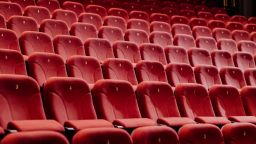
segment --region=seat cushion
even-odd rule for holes
[[[232,123],[225,117],[196,117],[195,120],[196,121],[200,123],[205,123],[217,125],[224,125],[230,123]]]
[[[195,123],[195,121],[189,118],[185,117],[169,117],[165,118],[160,118],[156,121],[160,124],[162,124],[172,127],[178,127],[182,126],[186,124],[190,124]]]
[[[66,127],[70,127],[76,129],[74,130],[79,130],[87,128],[91,128],[106,127],[113,127],[112,123],[109,122],[105,120],[97,119],[99,120],[70,120],[64,123],[65,128]]]
[[[146,126],[153,126],[158,124],[154,121],[150,119],[146,118],[131,118],[129,119],[117,119],[113,121],[113,124],[117,126],[122,126],[124,128],[134,128]]]

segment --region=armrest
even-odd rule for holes
[[[8,123],[7,128],[12,130],[23,131],[32,131],[45,130],[52,131],[63,132],[65,131],[63,126],[61,124],[54,120],[20,120],[16,121],[12,121]]]
[[[232,123],[225,117],[196,117],[195,120],[196,121],[200,123],[207,123],[217,125],[224,125],[230,123]]]
[[[158,124],[154,121],[150,119],[146,118],[130,118],[128,119],[117,119],[113,121],[113,124],[116,126],[122,126],[124,128],[135,128],[145,126],[154,126]]]
[[[113,127],[112,123],[111,123],[108,121],[100,119],[95,120],[97,119],[93,120],[70,120],[64,123],[65,128],[66,127],[70,127],[75,129],[76,131],[79,130],[87,128],[91,128],[106,127]]]
[[[162,124],[172,127],[178,127],[182,126],[186,124],[194,124],[195,122],[195,121],[189,118],[185,117],[168,117],[164,118],[160,118],[156,121],[160,124]]]

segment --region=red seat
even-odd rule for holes
[[[182,63],[189,64],[189,62],[187,52],[184,48],[176,46],[169,46],[164,49],[166,57],[168,63]]]
[[[107,10],[103,7],[99,5],[95,5],[91,4],[92,5],[88,5],[85,7],[85,11],[89,13],[94,13],[100,15],[103,19],[106,15],[107,17]]]
[[[175,15],[171,17],[171,22],[172,26],[174,24],[189,24],[189,21],[187,17],[183,16],[177,16]]]
[[[218,41],[222,39],[232,39],[232,36],[231,31],[227,30],[229,29],[223,28],[215,28],[213,31],[213,37]]]
[[[106,16],[104,19],[104,24],[105,26],[109,26],[116,27],[121,29],[124,34],[126,30],[126,20],[120,17],[116,16]]]
[[[98,30],[103,24],[102,18],[97,14],[91,13],[83,13],[79,15],[78,20],[78,21],[82,23],[86,23],[94,25]]]
[[[147,35],[150,31],[149,22],[145,21],[146,20],[134,19],[130,19],[129,21],[128,19],[127,25],[127,29],[132,29],[141,30],[147,33]]]
[[[213,30],[215,28],[225,28],[225,23],[223,21],[217,20],[209,20],[208,25],[209,28]]]
[[[189,59],[192,66],[207,65],[212,65],[211,57],[208,51],[203,49],[193,48],[195,49],[189,49],[188,52]]]
[[[91,24],[85,23],[73,23],[70,29],[70,34],[79,38],[83,43],[89,38],[95,38],[99,37],[97,35],[97,30],[95,26]]]
[[[194,38],[191,36],[189,35],[179,34],[174,36],[173,44],[179,46],[184,47],[186,49],[192,48],[197,46],[196,45]]]
[[[131,42],[121,41],[119,41],[113,44],[113,49],[115,57],[118,58],[125,59],[131,62],[132,63],[136,63],[140,61],[141,59],[139,48],[138,49],[137,45]]]
[[[68,74],[70,77],[74,77],[82,79],[88,84],[89,84],[90,88],[92,88],[93,84],[97,81],[104,78],[103,77],[103,76],[100,64],[98,60],[93,57],[83,56],[73,56],[69,58],[66,63],[67,64],[67,68]]]
[[[60,10],[55,10],[52,14],[52,19],[61,20],[65,22],[69,28],[70,28],[73,23],[77,22],[77,17],[75,12],[68,10],[58,9]]]
[[[208,27],[202,26],[194,26],[192,30],[193,31],[193,35],[195,38],[204,37],[212,37],[212,32]]]
[[[129,18],[132,19],[140,19],[144,20],[149,21],[149,16],[147,12],[141,11],[131,11],[129,14]]]
[[[190,9],[181,9],[180,12],[181,15],[186,17],[190,19],[193,18],[197,17],[196,16],[196,14],[194,10]]]
[[[256,42],[256,32],[252,32],[250,36],[250,39],[254,42]]]
[[[217,43],[219,49],[222,50],[226,51],[230,53],[232,55],[236,52],[238,51],[237,45],[235,41],[231,39],[222,39],[218,41],[218,45]]]
[[[179,3],[179,7],[186,10],[194,10],[194,5],[189,3],[184,2],[187,0],[183,0],[185,1],[179,1],[182,3]]]
[[[237,143],[250,144],[255,142],[254,133],[256,132],[256,128],[255,125],[248,123],[231,123],[233,124],[228,124],[222,127],[222,132],[224,139],[224,140],[226,144]]]
[[[38,6],[46,7],[51,13],[55,10],[58,9],[60,9],[60,5],[58,0],[38,0],[37,3]]]
[[[25,75],[27,74],[26,69],[25,62],[22,55],[18,52],[14,50],[0,49],[0,64],[1,62],[0,69],[0,73],[3,74],[12,74],[21,75]]]
[[[108,142],[110,141],[114,143],[131,144],[132,144],[132,141],[128,133],[125,131],[121,129],[111,128],[96,128],[94,129],[85,129],[80,131],[73,137],[72,142],[74,144],[84,144],[86,143],[95,144]],[[100,129],[100,134],[99,132]]]
[[[84,47],[82,41],[78,38],[74,36],[68,36],[62,35],[64,36],[56,36],[53,41],[55,53],[60,55],[63,59],[65,61],[70,57],[74,55],[85,55]]]
[[[252,69],[246,69],[248,70],[244,71],[244,74],[247,85],[256,86],[256,76],[255,78],[256,74],[256,69],[254,68]]]
[[[214,85],[216,85],[221,84],[221,80],[219,75],[218,70],[215,66],[199,66],[195,68],[194,71],[197,83],[199,83],[203,85],[208,89]]]
[[[191,18],[189,23],[191,27],[192,28],[196,26],[207,26],[207,21],[205,19],[201,18]]]
[[[85,12],[84,7],[81,3],[77,2],[67,1],[65,1],[62,6],[63,9],[68,10],[75,12],[78,17],[81,13]]]
[[[180,112],[183,117],[188,117],[192,119],[196,119],[194,120],[201,123],[208,123],[210,124],[223,125],[231,122],[227,118],[223,117],[215,117],[214,111],[212,107],[211,101],[206,88],[203,87],[203,85],[192,83],[194,84],[185,84],[176,86],[175,91],[176,98]]]
[[[240,95],[238,89],[232,86],[228,85],[221,85],[223,86],[218,85],[220,86],[216,86],[212,87],[209,91],[209,94],[211,98],[213,105],[213,107],[216,113],[216,115],[221,116],[228,117],[231,121],[238,122],[245,122],[256,123],[256,117],[252,116],[246,116],[245,110],[243,106],[242,100]]]
[[[245,24],[244,26],[244,30],[249,31],[247,32],[251,33],[256,31],[256,24]]]
[[[212,9],[212,13],[217,14],[218,13],[222,14],[226,14],[227,13],[225,9],[224,8],[214,7]]]
[[[245,69],[253,68],[255,67],[255,63],[252,55],[248,53],[244,52],[238,52],[233,55],[234,64],[243,71],[247,70]]]
[[[242,40],[250,40],[250,36],[248,32],[243,30],[234,30],[232,33],[232,38],[237,42],[241,41]]]
[[[66,127],[73,128],[77,131],[84,129],[92,128],[113,127],[111,123],[105,120],[97,119],[96,113],[93,104],[92,97],[89,86],[82,80],[77,78],[50,78],[44,85],[44,102],[47,113],[48,118],[53,119],[57,121]],[[63,107],[66,111],[64,112],[62,111]],[[72,99],[69,98],[72,97]]]
[[[152,22],[151,21],[150,28],[151,33],[152,32],[159,31],[164,32],[171,33],[171,25],[170,27],[169,23],[162,22],[156,21]]]
[[[45,143],[52,144],[56,143],[61,144],[68,144],[68,140],[65,137],[65,136],[57,132],[47,131],[35,131],[31,132],[24,132],[12,133],[5,137],[1,142],[3,144],[12,144],[27,143],[28,140],[31,143],[35,143],[40,144]]]
[[[152,13],[150,16],[150,21],[152,22],[156,21],[170,23],[170,19],[168,15],[167,14],[157,13]]]
[[[214,65],[219,69],[223,68],[224,67],[230,66],[233,67],[234,65],[232,57],[230,53],[226,51],[218,50],[220,51],[215,51],[211,53],[212,60]]]
[[[169,33],[165,32],[161,32],[155,31],[156,32],[151,32],[149,36],[150,42],[158,45],[162,47],[163,48],[165,48],[167,46],[172,45],[172,37]]]
[[[256,17],[249,17],[248,20],[249,23],[256,24]]]
[[[40,92],[40,89],[35,80],[34,81],[31,77],[18,75],[1,75],[0,78],[1,92],[2,102],[1,106],[3,110],[8,110],[4,113],[2,112],[0,117],[1,121],[1,126],[5,129],[21,131],[43,131],[47,130],[49,131],[64,132],[64,128],[57,122],[53,120],[47,120],[44,112],[43,105]]]
[[[136,92],[138,101],[142,116],[148,118],[155,120],[160,124],[163,124],[172,127],[179,127],[186,124],[193,123],[195,122],[191,119],[185,117],[181,117],[180,113],[179,112],[176,100],[171,86],[164,82],[143,82],[138,85]]]
[[[175,16],[173,15],[178,15],[179,13],[179,12],[176,8],[170,7],[165,7],[161,9],[161,12],[168,15],[170,17]]]
[[[247,18],[245,16],[239,15],[233,15],[230,20],[235,22],[239,22],[245,24],[243,23],[247,23]]]
[[[209,52],[211,52],[215,50],[218,50],[217,45],[217,44],[214,38],[208,37],[200,37],[196,39],[196,44],[198,48],[204,49],[208,51]]]
[[[140,49],[141,58],[144,60],[152,61],[156,61],[162,63],[164,65],[166,65],[167,64],[165,56],[164,49],[158,45],[146,43],[145,43],[141,45],[140,45],[139,49]]]
[[[218,13],[214,15],[214,17],[217,21],[218,20],[225,22],[228,22],[230,20],[230,16],[228,14],[224,13]]]
[[[123,34],[120,28],[118,28],[110,26],[103,26],[99,29],[98,33],[98,37],[101,38],[108,40],[112,45],[115,41],[123,41],[124,39]]]
[[[109,59],[105,61],[104,61],[102,65],[103,73],[105,78],[107,79],[124,80],[129,82],[133,85],[137,85],[138,84],[135,73],[132,63],[127,60],[123,59]]]
[[[222,83],[228,85],[234,86],[235,88],[239,89],[245,86],[246,84],[244,76],[242,70],[241,70],[238,68],[233,67],[229,67],[227,68],[222,68],[220,71],[220,76],[222,80]]]
[[[132,86],[128,82],[119,80],[102,80],[97,82],[92,90],[93,94],[94,105],[99,118],[102,118],[107,120],[111,122],[113,122],[114,125],[119,126],[126,128],[135,128],[145,126],[152,126],[157,124],[152,120],[147,118],[142,118],[139,109],[137,102],[135,93]]]
[[[224,142],[222,134],[219,128],[216,126],[208,124],[188,124],[181,128],[179,131],[180,144],[185,144],[189,143],[194,144],[202,143],[213,144],[223,144]]]
[[[172,32],[173,36],[178,35],[176,34],[181,34],[192,35],[192,31],[190,27],[188,25],[184,24],[174,24],[172,27]]]
[[[128,13],[125,9],[117,8],[110,8],[108,11],[108,15],[111,16],[116,16],[124,18],[125,20],[129,19],[129,17]]]
[[[4,15],[4,17],[6,21],[12,16],[21,16],[22,14],[22,9],[20,5],[15,3],[7,2],[2,2],[1,0],[0,5],[0,13],[3,17]]]
[[[28,6],[32,6],[36,5],[35,2],[35,0],[24,0],[26,1],[22,0],[9,0],[13,3],[17,3],[18,4],[24,9]]]
[[[171,64],[167,65],[166,69],[166,73],[168,80],[168,81],[171,85],[175,87],[180,84],[185,83],[194,83],[196,82],[195,77],[193,70],[191,66],[187,64],[177,63],[178,64],[173,63],[175,64]]]
[[[41,24],[40,27],[40,31],[45,33],[49,35],[52,39],[56,36],[59,35],[69,35],[69,31],[68,27],[65,22],[64,22],[60,20],[46,19],[48,20],[44,20]]]
[[[150,61],[139,61],[141,62],[137,63],[135,69],[138,82],[147,81],[158,81],[167,82],[167,79],[164,67],[160,62]]]
[[[114,56],[113,51],[111,45],[107,40],[95,38],[91,38],[89,39],[84,43],[85,51],[85,52],[87,56],[92,56],[96,58],[101,62],[103,62],[105,59],[110,58],[114,58]]]
[[[29,17],[21,16],[13,16],[8,20],[7,25],[8,29],[10,29],[14,31],[16,34],[18,38],[23,32],[28,31],[38,31],[38,27],[36,22],[33,18]]]
[[[6,24],[5,19],[0,13],[0,28],[6,28]]]
[[[237,30],[243,30],[243,24],[239,22],[227,22],[226,24],[226,28],[230,30],[230,31]]]
[[[10,49],[15,50],[20,52],[20,49],[18,39],[15,33],[16,32],[14,32],[11,30],[6,29],[2,28],[0,28],[0,48],[3,49]]]
[[[249,53],[254,56],[256,53],[256,43],[251,41],[241,41],[238,43],[238,47],[240,51]]]
[[[25,32],[20,36],[19,41],[21,50],[24,55],[28,56],[34,53],[35,52],[41,52],[54,53],[54,51],[53,44],[51,39],[47,34],[40,32],[34,32],[28,31],[26,32]]]
[[[127,30],[125,33],[125,36],[124,37],[126,41],[129,41],[134,43],[139,46],[140,45],[144,43],[149,43],[149,39],[147,33],[144,31],[140,30],[136,30],[130,29],[131,30]]]
[[[40,26],[41,22],[46,19],[50,19],[51,16],[49,10],[47,8],[39,6],[28,6],[24,11],[24,16],[26,16],[34,18],[39,26]]]
[[[208,6],[203,4],[201,5],[197,5],[195,6],[195,10],[198,12],[209,12],[210,10]]]
[[[28,74],[36,80],[41,87],[49,78],[54,77],[66,77],[67,75],[65,64],[63,60],[60,56],[56,54],[46,53],[36,53],[30,56],[29,57],[27,61],[28,65]]]
[[[198,12],[197,14],[199,18],[203,18],[207,20],[212,20],[213,18],[213,16],[211,12]]]

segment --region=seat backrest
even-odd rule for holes
[[[141,59],[141,57],[139,49],[136,44],[135,44],[131,42],[122,41],[118,41],[113,44],[113,49],[115,57],[118,58],[125,59],[131,62],[132,63],[136,63],[140,61]]]
[[[28,31],[38,31],[38,27],[36,22],[33,18],[24,16],[12,16],[9,20],[8,18],[7,27],[7,28],[13,30],[16,34],[18,38],[23,32]]]
[[[22,34],[19,39],[20,45],[21,50],[23,54],[28,56],[34,53],[35,52],[41,52],[54,53],[54,51],[53,44],[51,39],[47,34],[40,32],[35,32],[27,31]]]
[[[246,23],[247,22],[247,18],[245,16],[239,15],[233,15],[230,20],[235,22]]]
[[[186,49],[183,48],[178,46],[169,46],[164,49],[166,57],[168,63],[182,63],[189,64],[188,55]]]
[[[128,82],[119,80],[101,80],[97,82],[92,90],[93,96],[94,105],[98,116],[98,118],[102,118],[107,120],[111,122],[116,119],[135,118],[140,118],[141,116],[137,102],[135,93],[132,87]]]
[[[208,51],[209,52],[211,52],[215,50],[218,50],[217,45],[217,44],[214,38],[208,37],[200,37],[196,39],[196,44],[198,48],[204,49]]]
[[[208,27],[204,26],[194,26],[192,30],[193,31],[193,35],[195,38],[202,37],[212,37],[212,32]]]
[[[230,31],[237,30],[243,30],[243,24],[239,22],[227,22],[226,24],[226,28],[230,30]]]
[[[237,45],[236,41],[235,41],[231,39],[222,39],[218,41],[217,45],[220,50],[223,50],[228,52],[232,55],[238,51]]]
[[[198,14],[197,14],[199,18],[205,18],[207,20],[212,20],[213,18],[213,16],[211,12],[198,12]]]
[[[129,41],[134,43],[138,46],[144,43],[149,43],[149,39],[147,33],[145,31],[141,30],[129,29],[131,30],[127,30],[125,33],[125,36],[124,37],[126,41]]]
[[[56,54],[46,53],[36,53],[30,56],[29,57],[27,61],[28,65],[28,74],[36,80],[41,87],[49,78],[54,77],[66,77],[67,75],[65,64],[63,60],[60,56]]]
[[[102,25],[109,26],[120,28],[123,33],[125,33],[126,29],[126,20],[124,18],[116,16],[106,16],[104,19],[104,24]]]
[[[149,16],[147,12],[142,11],[138,11],[134,10],[135,11],[131,11],[129,14],[129,18],[132,19],[140,19],[144,20],[149,21]]]
[[[28,6],[24,11],[24,16],[26,16],[31,17],[35,19],[38,25],[40,25],[43,20],[46,19],[50,19],[51,15],[50,16],[50,12],[47,8],[39,6]]]
[[[150,24],[150,31],[152,32],[159,31],[164,32],[171,33],[171,27],[169,23],[162,22],[156,21],[152,22]]]
[[[208,89],[214,85],[222,84],[221,83],[221,81],[218,70],[215,66],[199,66],[195,68],[194,71],[197,83],[199,83],[203,85]]]
[[[164,50],[163,48],[158,45],[147,43],[143,43],[145,44],[140,45],[139,49],[140,49],[141,58],[144,60],[152,61],[156,61],[161,63],[161,64],[165,65],[167,64],[165,55]]]
[[[78,38],[74,36],[70,36],[60,35],[61,36],[56,36],[53,41],[55,53],[60,55],[63,59],[65,61],[70,57],[74,55],[85,55],[84,45],[83,45],[82,41]]]
[[[71,78],[65,77],[67,78],[61,77],[63,78],[52,78],[47,81],[44,85],[44,106],[46,110],[47,118],[56,120],[63,125],[66,121],[71,120],[80,120],[95,119],[97,118],[95,110],[93,106],[92,96],[90,92],[89,86],[82,80],[78,78]]]
[[[191,18],[189,23],[191,27],[192,28],[196,26],[207,26],[207,21],[203,18]]]
[[[73,56],[69,58],[66,63],[67,64],[67,68],[68,74],[70,77],[76,77],[82,79],[87,83],[89,84],[93,84],[97,81],[104,78],[103,77],[103,76],[100,64],[98,60],[93,57],[83,56]]]
[[[192,35],[192,31],[189,25],[185,24],[173,24],[172,27],[172,33],[174,36],[178,34],[183,34]]]
[[[153,61],[140,61],[140,62],[136,64],[136,68],[135,69],[138,82],[147,81],[160,81],[167,82],[167,79],[164,67],[161,63]]]
[[[215,28],[225,28],[225,23],[223,21],[219,20],[211,20],[209,21],[208,22],[208,27],[213,30]]]
[[[170,19],[168,15],[167,14],[157,13],[152,13],[150,16],[150,20],[151,22],[156,21],[164,22],[169,23],[170,23]]]
[[[234,62],[235,66],[239,68],[243,71],[244,71],[250,68],[254,68],[255,67],[255,63],[252,55],[248,53],[244,52],[238,52],[234,54],[233,57]]]
[[[228,22],[230,20],[230,16],[228,14],[222,13],[218,13],[214,15],[214,17],[216,20],[225,21],[223,22]]]
[[[60,5],[58,0],[38,0],[37,3],[38,6],[46,7],[51,13],[55,12],[53,11],[60,8]]]
[[[77,22],[77,17],[75,12],[69,10],[57,9],[59,10],[55,10],[52,14],[52,19],[61,20],[65,22],[69,28],[70,28],[73,23]]]
[[[69,35],[69,31],[68,27],[65,22],[64,22],[60,20],[47,19],[43,21],[40,26],[40,31],[45,33],[49,35],[53,40],[55,36],[60,35]]]
[[[246,84],[244,76],[242,70],[241,70],[238,68],[233,67],[230,67],[226,68],[222,68],[220,71],[220,76],[222,80],[222,83],[225,84],[233,86],[237,88],[238,89],[239,89],[245,86]]]
[[[98,37],[101,38],[108,40],[111,44],[115,42],[116,41],[123,41],[124,39],[122,31],[120,28],[109,26],[103,26],[99,29],[98,33]]]
[[[35,80],[27,76],[15,75],[1,75],[0,78],[1,104],[0,123],[1,121],[0,125],[5,129],[7,129],[7,126],[10,121],[17,120],[39,120],[46,119],[41,98],[40,90]]]
[[[195,49],[189,49],[188,54],[190,62],[192,66],[205,65],[212,65],[211,57],[208,51],[207,51],[203,49],[193,48]]]
[[[179,34],[174,36],[173,44],[179,46],[184,47],[186,49],[192,48],[197,46],[196,45],[194,38],[191,36],[189,35]]]
[[[10,49],[15,50],[20,52],[20,48],[17,36],[12,30],[4,29],[5,28],[0,28],[0,48],[3,49]]]
[[[170,33],[157,31],[153,31],[155,32],[151,32],[149,36],[149,38],[150,42],[158,45],[162,47],[163,48],[168,47],[166,46],[172,45],[172,40],[173,42],[172,38],[173,39]]]
[[[244,74],[247,85],[256,86],[256,69],[249,69],[245,71]]]
[[[104,61],[102,65],[103,73],[105,78],[108,79],[124,80],[129,82],[133,85],[137,85],[138,84],[135,73],[132,63],[127,60],[123,59],[109,59],[105,61]]]
[[[232,66],[230,67],[234,66],[233,60],[231,54],[229,52],[225,51],[222,51],[218,50],[220,51],[215,51],[211,53],[212,60],[214,65],[219,69],[223,68],[221,67]]]
[[[1,0],[0,5],[0,13],[3,17],[4,15],[4,17],[6,21],[12,16],[21,16],[22,14],[22,9],[20,5],[15,3],[7,2],[2,2]]]
[[[256,42],[256,32],[252,32],[250,35],[250,37],[251,41]]]
[[[73,23],[70,29],[70,34],[79,38],[83,43],[89,38],[95,38],[99,37],[97,35],[97,30],[95,26],[91,24],[85,23]]]
[[[82,23],[86,23],[94,25],[98,30],[103,24],[102,18],[97,14],[91,13],[83,13],[79,15],[78,20],[78,21]]]
[[[190,19],[193,18],[197,17],[196,16],[196,14],[194,10],[195,9],[181,9],[180,11],[180,15],[184,16]]]
[[[215,116],[214,112],[208,92],[205,87],[199,84],[182,84],[184,85],[180,85],[176,86],[175,90],[175,94],[176,98],[179,108],[181,115],[187,117],[194,119],[195,117],[204,116],[211,116],[209,117]]]
[[[225,28],[215,28],[213,31],[213,36],[216,40],[217,41],[221,40],[222,39],[232,39],[231,31]]]
[[[245,24],[244,26],[244,30],[248,31],[250,33],[254,32],[256,29],[256,24]]]
[[[174,24],[189,24],[189,22],[188,18],[184,16],[179,16],[175,15],[171,17],[171,22],[172,26]]]
[[[238,48],[240,51],[250,53],[251,55],[255,55],[256,53],[256,43],[251,41],[242,41],[238,42]]]
[[[251,86],[250,86],[243,88],[240,92],[241,98],[242,98],[245,110],[247,115],[255,116],[256,115],[255,106],[256,106],[255,99],[256,101],[255,92],[256,92],[255,85]],[[255,74],[255,71],[254,72]]]
[[[211,98],[213,106],[214,109],[217,116],[222,116],[226,117],[233,116],[244,116],[246,115],[245,112],[240,94],[239,93],[238,89],[232,86],[228,85],[220,85],[212,87],[209,91],[209,94]]]
[[[62,8],[66,10],[69,10],[75,12],[78,17],[81,13],[85,12],[84,7],[81,3],[78,2],[66,1],[62,4]]]
[[[21,0],[10,0],[11,2],[19,4],[24,10],[27,6],[31,6],[36,5],[35,2],[35,0],[25,0],[27,1]]]
[[[232,38],[237,42],[241,41],[242,40],[250,40],[250,35],[247,31],[241,30],[236,30],[232,31]]]
[[[85,11],[89,13],[94,13],[100,15],[103,19],[106,15],[107,17],[107,11],[104,7],[99,5],[95,5],[91,4],[92,5],[88,5],[85,7]]]
[[[138,103],[141,111],[142,116],[145,117],[155,120],[159,118],[166,117],[180,117],[180,115],[175,97],[171,86],[164,82],[143,82],[138,85],[136,91]]]
[[[23,57],[20,52],[14,50],[4,49],[0,49],[0,73],[3,74],[12,74],[21,75],[25,75],[27,74],[26,69],[25,62]]]
[[[129,17],[128,13],[125,9],[117,8],[110,8],[108,11],[108,15],[111,16],[116,16],[124,18],[125,20],[129,19]]]
[[[131,19],[127,21],[127,29],[132,29],[141,30],[147,33],[147,35],[150,31],[150,26],[148,21],[137,19]]]
[[[191,66],[187,64],[183,64],[179,63],[181,64],[171,64],[167,65],[166,69],[166,73],[168,80],[168,81],[172,86],[176,86],[183,83],[194,83],[196,82],[195,77],[193,70]]]

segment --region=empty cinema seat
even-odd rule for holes
[[[116,41],[122,41],[124,40],[123,35],[123,34],[120,28],[109,26],[103,26],[99,29],[98,33],[98,37],[101,38],[108,40],[111,44],[115,42]]]
[[[212,65],[211,57],[208,51],[203,49],[193,48],[195,49],[189,49],[188,52],[189,59],[192,66],[207,65]]]
[[[152,61],[139,61],[141,62],[137,63],[135,69],[138,82],[147,81],[158,81],[167,82],[167,79],[164,67],[160,62]]]
[[[65,22],[64,22],[60,20],[47,19],[43,21],[40,26],[40,31],[45,33],[49,35],[52,39],[56,36],[59,35],[69,35],[69,31],[68,27]]]
[[[247,18],[245,16],[239,15],[233,15],[230,20],[235,22],[239,22],[244,24],[245,23],[247,22]]]
[[[226,67],[228,68],[223,68],[220,70],[220,74],[223,84],[230,85],[231,85],[237,88],[238,89],[239,89],[245,86],[246,84],[242,70],[238,68],[234,67]]]
[[[124,80],[129,82],[134,86],[138,84],[135,73],[132,63],[127,60],[123,59],[109,59],[105,61],[104,62],[102,65],[103,73],[105,78],[107,79]]]
[[[183,24],[173,24],[172,27],[172,32],[173,36],[178,35],[176,34],[181,34],[192,35],[192,31],[189,25]]]
[[[219,49],[225,51],[229,52],[231,55],[232,55],[238,51],[237,45],[236,41],[235,41],[231,39],[222,39],[220,40],[219,40],[217,44]]]
[[[256,24],[245,24],[244,26],[244,30],[248,31],[250,33],[254,32],[256,29]]]
[[[116,16],[124,18],[125,20],[129,19],[128,13],[125,9],[119,8],[110,8],[108,11],[108,15],[111,16]]]
[[[136,46],[138,46],[144,43],[149,43],[149,39],[147,33],[145,31],[141,30],[129,29],[131,30],[127,30],[125,33],[124,39],[127,41],[133,42],[134,43],[138,45]]]
[[[226,24],[226,28],[230,30],[230,31],[237,30],[243,30],[243,26],[242,23],[238,22],[227,22]]]
[[[13,3],[17,3],[18,4],[24,9],[28,6],[32,6],[35,5],[35,0],[24,0],[26,1],[22,0],[9,0]]]
[[[65,10],[59,9],[60,10],[55,10],[52,14],[52,19],[61,20],[65,22],[69,28],[70,28],[73,23],[76,22],[77,22],[77,17],[75,12],[69,10]]]
[[[3,49],[10,49],[15,50],[20,52],[20,49],[18,39],[15,33],[16,32],[14,32],[11,30],[0,28],[0,48]]]
[[[3,17],[4,15],[5,20],[7,20],[12,16],[21,16],[22,14],[22,9],[19,4],[8,2],[2,2],[1,0],[0,5],[0,13]]]
[[[205,19],[201,18],[191,18],[189,23],[192,29],[193,28],[196,26],[207,26],[207,21]]]
[[[183,16],[173,15],[175,16],[172,16],[170,20],[171,20],[171,24],[173,25],[174,24],[189,24],[189,21],[187,17]]]
[[[73,56],[69,58],[66,63],[67,65],[67,71],[69,76],[72,77],[76,77],[82,79],[88,84],[89,84],[90,88],[92,88],[95,82],[101,79],[103,79],[103,75],[99,61],[96,58],[87,56]]]
[[[204,26],[194,26],[192,30],[193,31],[193,35],[195,38],[204,37],[212,37],[212,32],[208,27]]]
[[[204,49],[208,51],[209,52],[211,52],[215,50],[218,50],[217,45],[217,44],[214,38],[202,37],[200,37],[196,39],[196,44],[198,48]]]
[[[36,53],[34,54],[29,56],[27,61],[28,65],[28,72],[29,76],[33,77],[38,83],[41,87],[50,77],[67,77],[67,74],[65,64],[63,60],[60,56],[56,54],[46,53]]]
[[[69,1],[65,1],[62,6],[63,9],[68,10],[75,12],[78,17],[81,13],[85,12],[84,7],[81,3]]]
[[[98,37],[97,32],[97,30],[95,26],[91,24],[85,23],[73,23],[70,29],[70,34],[79,38],[83,43],[89,38],[96,38]]]
[[[34,18],[39,26],[40,26],[41,22],[45,19],[50,19],[51,15],[48,9],[44,7],[38,6],[28,6],[24,11],[24,16],[26,16]]]
[[[254,68],[250,68],[252,69],[248,69],[244,71],[244,75],[247,85],[256,86],[256,76],[255,78],[256,74],[256,69]]]
[[[232,39],[232,36],[231,31],[225,28],[215,28],[213,31],[213,36],[216,40],[217,41],[221,40],[222,39]]]
[[[241,41],[242,40],[250,40],[250,36],[248,32],[243,30],[236,30],[232,31],[232,38],[237,42]]]
[[[150,16],[150,20],[151,22],[158,21],[163,22],[170,23],[170,19],[168,15],[167,14],[157,13],[152,13]]]
[[[233,55],[233,59],[235,66],[239,68],[243,71],[244,71],[250,68],[255,68],[255,63],[253,58],[251,54],[244,52],[238,52]]]
[[[38,6],[46,7],[51,13],[55,10],[60,8],[60,5],[58,0],[38,0],[37,3]]]
[[[94,105],[99,118],[102,118],[107,120],[113,123],[114,125],[119,126],[126,128],[135,128],[145,126],[153,126],[157,123],[150,119],[146,118],[142,118],[141,113],[140,115],[139,108],[137,102],[135,93],[132,87],[128,82],[119,80],[101,80],[97,82],[92,90],[93,94]]]
[[[171,34],[170,34],[166,32],[154,31],[155,32],[151,32],[149,36],[149,38],[150,42],[158,45],[162,47],[163,48],[165,48],[167,46],[172,45],[173,38],[172,38]]]
[[[102,19],[98,14],[90,13],[83,13],[79,15],[78,20],[79,22],[92,24],[93,25],[98,29],[103,25],[103,23]]]
[[[227,86],[224,85],[220,86],[216,86],[212,87],[209,91],[209,94],[211,98],[213,105],[213,107],[216,113],[216,115],[221,116],[228,117],[231,121],[240,122],[245,122],[256,123],[256,118],[253,116],[246,116],[241,97],[237,88],[234,87],[229,85]]]
[[[125,33],[126,29],[126,20],[120,17],[116,16],[106,16],[104,19],[104,21],[103,25],[108,26],[110,26],[120,28],[123,33]]]
[[[144,20],[136,19],[131,19],[127,21],[127,29],[132,29],[141,30],[147,33],[147,35],[150,31],[150,29],[149,22]]]
[[[251,41],[242,41],[238,42],[238,48],[240,51],[250,53],[251,55],[255,55],[256,53],[256,43]]]
[[[88,5],[85,7],[85,11],[89,13],[94,13],[100,15],[103,19],[106,15],[107,17],[107,11],[104,7],[99,5],[95,5],[91,4],[92,5]]]
[[[225,28],[225,23],[223,21],[219,20],[211,20],[209,21],[208,22],[208,27],[213,30],[216,28]]]
[[[252,86],[248,86],[241,89],[240,94],[242,98],[244,106],[244,108],[246,112],[247,115],[254,116],[256,115],[255,106],[255,85],[252,84]]]
[[[256,42],[256,32],[252,32],[250,35],[250,37],[251,41]]]
[[[133,10],[135,11],[131,11],[129,14],[129,18],[132,19],[140,19],[144,20],[149,21],[149,16],[147,12],[143,11]]]
[[[186,49],[192,48],[197,46],[196,45],[194,38],[192,36],[183,34],[177,34],[179,35],[175,35],[174,38],[173,43],[174,45],[184,47]]]
[[[170,27],[169,23],[162,22],[156,21],[152,22],[150,24],[150,31],[153,32],[157,31],[171,33],[171,25]]]

